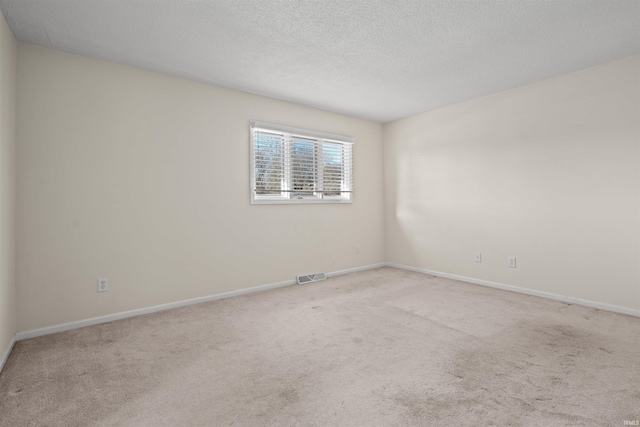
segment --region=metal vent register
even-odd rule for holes
[[[296,276],[296,280],[298,284],[303,284],[318,281],[327,279],[326,278],[326,274],[324,273],[314,273],[316,274],[304,275]]]

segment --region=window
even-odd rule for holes
[[[353,189],[352,180],[352,155],[353,139],[349,137],[322,133],[259,122],[251,122],[251,145],[252,203],[351,203]]]

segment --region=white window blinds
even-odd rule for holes
[[[352,200],[353,186],[352,155],[353,139],[349,137],[322,133],[259,122],[251,122],[251,131],[252,203],[299,203],[348,202]]]

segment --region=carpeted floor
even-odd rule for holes
[[[331,278],[322,282],[294,286],[152,314],[18,342],[0,376],[0,426],[46,426],[290,426],[459,426],[620,426],[640,418],[640,319],[390,268],[382,268]]]

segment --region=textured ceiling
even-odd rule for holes
[[[16,38],[20,41],[258,94],[381,122],[385,122],[628,56],[640,53],[640,0],[470,0],[211,0],[207,1],[167,0],[0,0],[0,7]]]

